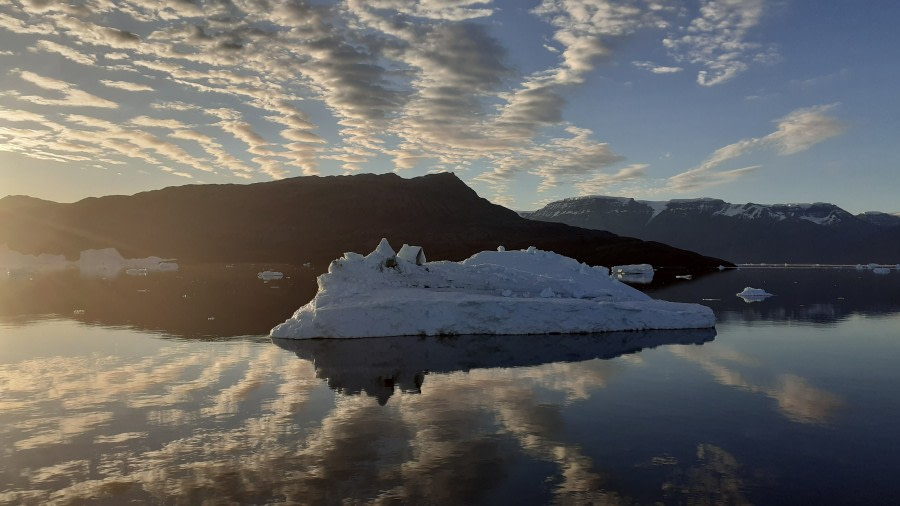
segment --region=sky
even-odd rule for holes
[[[518,210],[531,210],[553,200],[582,195],[615,195],[650,200],[713,197],[736,203],[832,202],[849,211],[900,212],[900,95],[896,91],[900,77],[900,3],[893,0],[842,1],[822,0],[355,0],[333,1],[245,0],[3,0],[0,4],[0,196],[22,194],[62,202],[111,194],[128,194],[182,184],[257,182],[296,176],[394,172],[405,178],[449,170],[487,199]]]

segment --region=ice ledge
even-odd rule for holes
[[[430,262],[420,265],[399,257],[384,239],[376,250],[366,256],[350,252],[330,264],[328,272],[318,278],[319,290],[315,298],[296,312],[292,318],[272,329],[271,336],[282,338],[334,338],[418,335],[587,333],[628,330],[708,328],[715,326],[715,318],[711,309],[701,305],[658,301],[637,290],[609,277],[607,269],[588,266],[568,257],[532,248],[526,250],[482,252],[462,262]]]

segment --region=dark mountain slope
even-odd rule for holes
[[[325,264],[345,251],[370,252],[381,237],[387,237],[397,249],[403,242],[422,245],[429,259],[460,260],[478,251],[503,245],[509,248],[535,247],[552,250],[592,264],[648,263],[676,268],[699,269],[714,267],[726,262],[663,245],[555,223],[545,223],[523,219],[514,212],[483,199],[451,173],[405,179],[393,174],[305,177],[245,185],[188,185],[124,196],[89,198],[69,205],[22,197],[8,197],[0,200],[0,244],[7,243],[11,249],[27,253],[62,253],[73,259],[84,249],[115,247],[126,257],[162,256],[176,258],[183,262],[272,262]]]

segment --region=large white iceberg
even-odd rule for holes
[[[430,262],[419,265],[395,254],[385,239],[367,256],[349,252],[331,263],[327,273],[318,277],[318,292],[313,300],[296,311],[292,318],[272,329],[271,336],[283,338],[331,338],[418,335],[587,333],[624,330],[709,328],[714,326],[715,318],[711,309],[702,305],[659,301],[610,277],[605,267],[591,267],[568,257],[533,248],[517,251],[484,251],[461,262]]]

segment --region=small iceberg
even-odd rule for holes
[[[317,277],[318,291],[313,300],[297,310],[291,318],[272,329],[271,336],[277,338],[346,338],[415,335],[489,335],[589,333],[626,330],[711,328],[716,324],[712,309],[702,305],[655,300],[645,294],[610,277],[605,267],[592,267],[567,257],[532,247],[517,251],[483,251],[461,262],[417,262],[421,249],[399,256],[383,238],[376,250],[367,255],[349,252],[329,265],[328,272]]]
[[[632,265],[619,265],[611,267],[611,272],[614,274],[646,274],[650,272],[651,276],[654,270],[651,264],[634,264]]]
[[[623,282],[633,284],[650,284],[653,280],[654,270],[651,264],[633,264],[631,265],[621,265],[613,266],[610,270],[612,277]]]
[[[153,272],[172,271],[178,271],[178,264],[171,260],[154,256],[134,259],[124,258],[115,248],[95,249],[84,250],[80,252],[78,260],[71,261],[62,255],[42,254],[38,255],[24,254],[11,250],[5,245],[0,245],[0,268],[5,268],[13,270],[26,269],[34,273],[50,272],[76,268],[84,277],[110,277],[119,275],[123,270],[127,275],[136,276],[143,276]]]
[[[283,272],[266,270],[258,273],[257,278],[265,281],[282,279],[284,276]]]
[[[157,270],[161,272],[173,272],[179,270],[179,266],[177,263],[170,261],[161,261],[156,265]]]
[[[890,272],[890,268],[886,267],[876,267],[871,269],[874,274],[882,274],[882,275],[891,273]]]
[[[742,298],[745,302],[749,303],[754,302],[758,302],[764,300],[769,297],[773,296],[773,294],[766,292],[764,289],[748,287],[745,287],[742,291],[736,294],[738,297]]]

